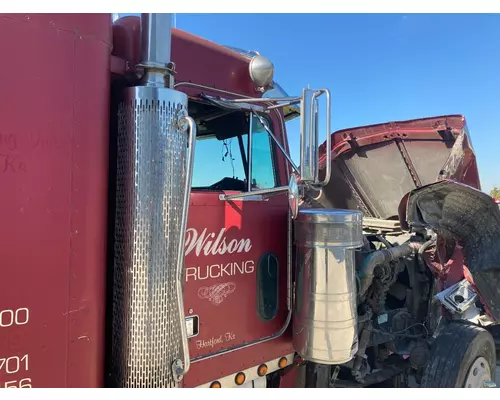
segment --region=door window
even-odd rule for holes
[[[233,112],[230,119],[226,110],[221,109],[220,121],[216,123],[212,118],[207,129],[202,118],[194,118],[200,126],[196,145],[192,187],[193,191],[222,191],[229,190],[245,192],[248,190],[248,150],[249,140],[248,133],[251,127],[252,137],[252,172],[252,189],[264,189],[276,187],[275,154],[275,145],[259,119],[255,115],[238,111]],[[231,131],[231,122],[235,122],[235,132]],[[247,124],[245,129],[241,126],[243,119]]]

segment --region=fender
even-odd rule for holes
[[[465,263],[472,279],[484,304],[488,309],[490,314],[496,321],[500,321],[500,209],[493,198],[477,189],[451,180],[444,180],[423,186],[410,192],[403,200],[399,210],[403,225],[414,229],[425,228],[432,229],[443,242],[462,248]]]

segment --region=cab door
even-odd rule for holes
[[[287,252],[288,206],[286,192],[266,199],[252,198],[229,201],[221,199],[221,195],[243,193],[253,189],[268,189],[283,185],[283,174],[278,173],[284,166],[274,143],[258,118],[252,113],[238,111],[219,117],[221,121],[204,124],[203,117],[198,118],[198,133],[188,223],[185,242],[184,299],[188,330],[190,355],[193,363],[185,381],[187,386],[194,386],[292,352],[291,341],[281,335],[290,319],[287,304]],[[217,371],[206,367],[207,363],[196,362],[218,356]],[[272,345],[258,343],[277,336]],[[269,125],[273,130],[273,121],[269,120]]]

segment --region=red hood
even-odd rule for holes
[[[418,187],[443,179],[453,179],[480,189],[480,182],[474,153],[470,141],[465,118],[461,115],[443,116],[378,124],[341,130],[332,134],[332,176],[329,184],[325,188],[320,203],[326,207],[361,209],[366,216],[383,219],[397,218],[400,200],[407,193]],[[324,153],[326,142],[320,146],[320,165],[324,168],[325,157]]]

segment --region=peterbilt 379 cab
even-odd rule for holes
[[[375,125],[330,132],[330,91],[306,88],[296,96],[288,96],[274,80],[273,62],[259,54],[222,46],[170,27],[170,15],[150,14],[113,19],[110,14],[1,14],[0,19],[0,51],[9,60],[0,66],[2,81],[0,93],[1,276],[0,283],[0,386],[7,388],[52,387],[344,387],[494,387],[496,355],[491,330],[500,317],[498,286],[500,210],[481,190],[476,161],[465,119],[459,114]],[[288,153],[287,120],[300,118],[300,161],[297,165]]]

